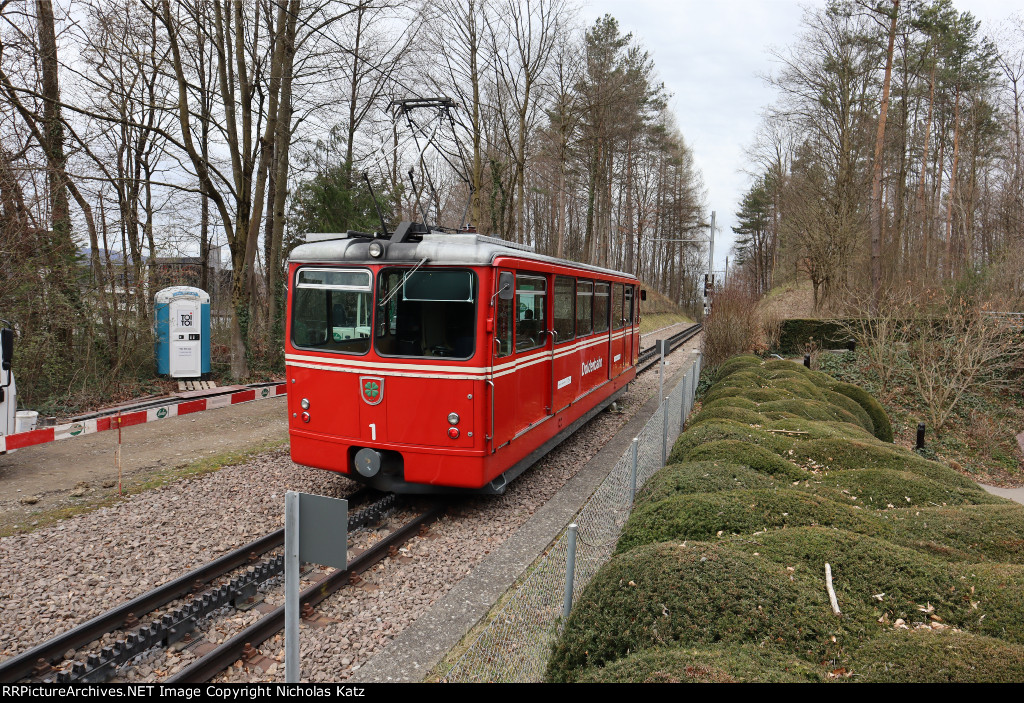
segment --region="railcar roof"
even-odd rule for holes
[[[428,264],[461,265],[470,266],[492,265],[497,257],[508,256],[557,265],[565,265],[598,273],[636,279],[630,274],[539,254],[530,247],[477,234],[452,234],[435,232],[421,236],[423,241],[398,243],[361,237],[351,237],[346,234],[317,234],[307,236],[307,243],[294,248],[288,260],[295,263],[332,263],[337,262],[371,264],[415,264],[426,258]],[[368,251],[370,241],[381,241],[388,247],[385,257],[380,259],[371,258]]]

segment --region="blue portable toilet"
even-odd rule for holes
[[[178,378],[198,378],[210,372],[211,365],[210,320],[210,297],[208,293],[198,288],[186,286],[175,286],[160,290],[155,297],[155,346],[158,374]]]

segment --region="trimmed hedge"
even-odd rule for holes
[[[884,683],[1019,683],[1024,680],[1024,647],[1007,643],[998,639],[962,632],[922,630],[907,631],[899,630],[884,633],[866,642],[845,659],[847,669],[856,681]]]
[[[769,475],[741,464],[723,461],[699,461],[668,465],[652,477],[637,494],[636,503],[652,503],[679,494],[704,493],[742,489],[771,488],[790,485],[788,481],[778,482]]]
[[[953,572],[957,575],[961,585],[960,592],[970,603],[970,616],[960,626],[978,633],[1010,641],[1018,645],[1024,645],[1024,566],[989,562],[980,564],[958,564],[953,566]]]
[[[988,494],[949,467],[893,445],[891,422],[878,401],[862,390],[791,362],[743,356],[722,363],[699,411],[672,448],[670,463],[642,488],[612,558],[587,585],[554,648],[548,671],[549,680],[598,682],[853,681],[1018,681],[1024,671],[1024,507]],[[824,564],[829,562],[842,617],[833,615],[824,586]]]
[[[689,450],[676,461],[714,461],[718,460],[747,466],[755,471],[791,481],[801,480],[807,476],[805,471],[768,449],[739,440],[720,440],[706,443]]]
[[[872,420],[874,428],[874,435],[879,439],[885,442],[892,443],[894,438],[889,417],[878,401],[867,392],[855,385],[838,382],[832,386],[832,390],[848,397],[860,405]]]
[[[830,472],[816,477],[810,481],[811,485],[843,492],[857,505],[877,510],[914,507],[990,504],[1003,504],[1004,500],[985,492],[956,487],[909,472],[884,469],[861,469]]]
[[[713,540],[721,536],[756,533],[774,529],[821,525],[844,528],[863,534],[883,536],[890,532],[875,513],[803,490],[787,489],[748,489],[723,492],[673,495],[658,501],[636,505],[621,533],[616,552],[620,554],[642,545],[668,541]]]
[[[770,649],[748,645],[732,646],[705,645],[699,648],[687,647],[660,648],[642,651],[611,663],[604,667],[589,668],[580,673],[577,681],[581,683],[738,683],[743,682],[788,683],[822,682],[826,680],[824,670],[794,656],[780,653]]]
[[[547,679],[558,682],[575,681],[582,669],[602,666],[638,651],[671,644],[686,645],[764,645],[781,652],[803,656],[821,657],[830,647],[831,638],[838,629],[838,618],[832,616],[824,590],[791,579],[786,568],[766,559],[737,552],[724,545],[663,543],[643,546],[613,557],[592,579],[575,605],[549,662]]]
[[[780,332],[778,350],[783,353],[794,353],[803,352],[805,347],[812,339],[818,348],[839,348],[846,347],[850,337],[839,322],[832,320],[808,319],[798,319],[794,318],[783,321]]]
[[[999,504],[947,507],[913,508],[886,511],[880,515],[892,532],[894,541],[944,560],[966,562],[992,561],[1013,564],[1024,564],[1024,507],[1015,503],[1004,502]]]
[[[943,464],[925,459],[909,451],[883,444],[841,439],[811,439],[794,445],[791,452],[785,450],[790,460],[801,465],[814,465],[819,469],[834,470],[847,470],[877,468],[899,471],[907,471],[963,489],[978,492],[983,492],[975,483]]]

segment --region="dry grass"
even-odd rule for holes
[[[782,320],[787,319],[806,319],[815,318],[819,316],[814,310],[813,299],[813,290],[809,280],[803,280],[790,282],[774,287],[762,300],[758,306],[760,312]]]
[[[702,344],[705,362],[708,367],[714,367],[731,357],[754,350],[764,345],[764,334],[762,328],[761,315],[757,309],[757,296],[739,287],[731,287],[723,290],[715,295],[711,314],[705,319]]]

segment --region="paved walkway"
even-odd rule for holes
[[[1018,488],[1003,488],[979,484],[983,489],[991,494],[1006,498],[1015,501],[1024,505],[1024,487]]]

